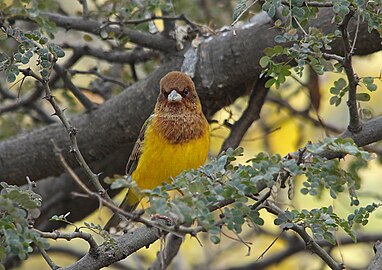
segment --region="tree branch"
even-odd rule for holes
[[[15,102],[11,104],[3,106],[0,106],[0,114],[2,114],[6,112],[13,111],[21,107],[32,107],[33,105],[41,95],[42,93],[42,88],[37,86],[29,95],[20,99],[10,93],[5,93],[5,89],[4,91],[1,86],[0,88],[2,93],[7,94],[7,97],[13,100],[15,100]]]
[[[91,234],[82,232],[83,231],[78,231],[69,233],[65,233],[57,231],[51,232],[44,232],[37,229],[33,229],[38,233],[42,236],[42,237],[56,240],[59,239],[65,239],[69,241],[75,238],[80,238],[85,240],[89,244],[90,248],[90,252],[94,252],[98,247],[97,243],[96,242]]]
[[[375,270],[382,269],[382,243],[378,240],[374,245],[374,247],[375,255],[368,268],[366,269],[369,270]]]
[[[159,252],[158,252],[156,260],[153,263],[148,269],[151,270],[163,270],[167,269],[167,268],[174,258],[178,253],[180,247],[183,241],[184,240],[180,237],[173,234],[169,234],[165,239],[165,247]]]
[[[143,47],[149,48],[165,52],[176,52],[175,40],[171,40],[164,36],[159,34],[157,35],[152,35],[148,33],[123,27],[117,27],[104,24],[92,19],[88,18],[85,20],[81,17],[72,17],[51,13],[46,12],[42,12],[41,15],[47,18],[52,21],[58,26],[62,27],[68,30],[72,29],[86,32],[107,37],[112,33],[117,36],[122,37],[127,37],[132,42]],[[21,18],[24,19],[29,19],[27,18]]]
[[[57,64],[54,64],[53,69],[59,74],[62,79],[64,83],[64,84],[80,102],[85,108],[87,112],[89,112],[93,110],[98,106],[92,102],[91,101],[85,94],[80,91],[77,87],[71,80],[68,75],[68,71],[63,69],[62,67]]]
[[[319,256],[331,269],[336,270],[341,270],[343,269],[343,265],[339,263],[336,262],[325,250],[308,234],[303,226],[293,223],[293,227],[290,229],[296,232],[303,240],[305,243],[306,247]],[[283,213],[284,213],[284,211],[276,206],[275,204],[268,202],[265,207],[268,211],[276,215]]]
[[[230,129],[231,129],[230,133],[224,142],[222,146],[220,151],[226,150],[231,147],[235,149],[240,143],[243,137],[254,121],[258,120],[260,117],[260,111],[265,101],[268,92],[268,88],[265,88],[265,82],[268,80],[265,78],[260,78],[255,84],[250,95],[247,107],[238,121],[233,124]]]
[[[119,63],[136,63],[145,62],[159,57],[159,52],[152,50],[145,50],[142,48],[137,48],[130,51],[122,51],[114,49],[112,50],[103,50],[95,48],[88,46],[73,46],[70,44],[66,43],[62,45],[62,48],[66,48],[71,49],[76,53],[81,54],[82,56],[86,55],[96,57],[96,58],[110,62]]]
[[[344,17],[343,21],[339,27],[341,32],[344,49],[344,58],[343,65],[349,84],[348,99],[347,103],[349,110],[349,125],[348,127],[349,131],[356,133],[360,131],[362,127],[360,122],[357,105],[357,88],[359,79],[354,72],[352,64],[352,55],[348,30],[348,25],[350,20],[353,16],[355,12],[353,7],[350,6],[350,10],[348,14]],[[358,32],[358,25],[357,30]]]

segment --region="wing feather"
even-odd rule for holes
[[[142,153],[145,135],[147,128],[152,122],[154,118],[154,114],[152,114],[145,122],[142,127],[140,131],[139,135],[133,149],[128,161],[126,167],[125,171],[126,175],[131,175],[137,167],[140,157]]]

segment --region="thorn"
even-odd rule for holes
[[[71,136],[75,136],[77,134],[78,130],[72,126],[70,126],[69,129],[69,135]]]
[[[50,115],[51,116],[58,116],[56,112],[55,112]]]

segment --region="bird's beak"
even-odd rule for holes
[[[170,94],[169,94],[167,98],[169,102],[180,102],[182,100],[182,96],[175,90],[172,90]]]

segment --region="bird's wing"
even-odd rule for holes
[[[126,170],[125,171],[126,175],[131,175],[134,171],[138,165],[139,159],[142,153],[142,149],[144,141],[145,134],[148,126],[151,124],[154,117],[153,113],[145,122],[142,127],[140,131],[139,135],[133,149],[126,166]]]

